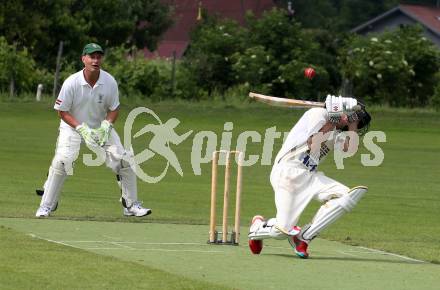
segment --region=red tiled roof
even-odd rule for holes
[[[436,7],[423,6],[417,5],[401,4],[400,7],[403,11],[412,16],[435,32],[440,33],[440,8]]]
[[[353,32],[358,32],[363,30],[369,27],[375,23],[380,21],[386,18],[391,17],[397,13],[401,13],[425,26],[427,29],[440,36],[440,8],[436,7],[419,5],[401,4],[394,8],[366,22],[359,25],[351,30]]]
[[[189,33],[197,23],[197,19],[199,6],[199,2],[201,2],[202,8],[208,11],[209,14],[217,14],[224,18],[233,19],[243,25],[245,21],[245,17],[246,11],[251,10],[257,17],[262,15],[263,11],[268,10],[275,6],[274,0],[240,0],[188,0],[161,0],[161,3],[173,6],[174,14],[174,24],[163,36],[155,52],[151,52],[146,49],[144,51],[145,57],[163,57],[167,58],[172,57],[173,51],[176,51],[176,56],[180,58],[188,45],[189,39]]]

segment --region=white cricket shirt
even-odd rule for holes
[[[119,103],[119,96],[117,83],[113,77],[101,68],[99,78],[93,88],[86,82],[82,70],[68,77],[64,82],[53,109],[60,111],[67,111],[80,123],[85,123],[91,128],[97,128],[105,118],[108,112],[118,109]],[[60,127],[71,127],[61,119]]]
[[[275,159],[275,164],[279,162],[279,159],[286,155],[289,151],[298,146],[305,144],[310,136],[317,133],[324,126],[328,120],[328,114],[326,109],[322,108],[312,108],[305,112],[303,116],[302,116],[291,130],[288,135],[285,141],[277,155]]]

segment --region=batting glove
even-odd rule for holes
[[[357,100],[353,98],[342,98],[343,100],[344,110],[347,111],[352,112],[350,111],[355,111],[355,110],[357,107]]]
[[[95,140],[93,135],[92,129],[89,128],[87,124],[83,123],[79,125],[74,129],[81,135],[81,136],[87,145],[94,146],[98,145],[97,144],[96,140]]]
[[[339,96],[340,97],[337,97],[333,95],[327,95],[326,101],[325,102],[330,122],[334,123],[338,123],[339,122],[341,117],[344,112],[344,107],[343,98]]]
[[[111,130],[113,127],[112,123],[107,120],[103,120],[101,123],[101,126],[95,130],[96,133],[99,139],[98,140],[98,144],[103,147],[108,140],[110,135]]]

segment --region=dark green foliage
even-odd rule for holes
[[[191,72],[190,76],[194,77],[198,86],[206,90],[210,91],[215,88],[224,90],[237,82],[232,70],[232,64],[231,59],[234,53],[244,50],[245,44],[245,30],[234,21],[228,20],[221,20],[214,17],[205,16],[203,23],[196,28],[192,33],[190,46],[185,56],[184,64]]]
[[[0,91],[8,91],[12,81],[14,84],[14,94],[19,94],[30,91],[32,92],[36,91],[38,83],[42,83],[46,87],[50,83],[50,78],[47,73],[46,70],[37,68],[35,61],[29,54],[27,49],[18,50],[16,46],[7,43],[5,37],[0,37]]]
[[[27,47],[30,53],[38,63],[54,67],[59,42],[64,41],[64,56],[71,62],[78,59],[85,43],[92,41],[97,41],[105,47],[116,46],[123,44],[134,45],[140,48],[148,47],[155,50],[159,36],[171,25],[172,21],[169,14],[169,6],[162,5],[159,0],[150,0],[146,1],[136,0],[131,1],[117,0],[88,1],[82,0],[61,0],[57,1],[43,0],[30,1],[22,0],[15,1],[2,1],[0,5],[0,34],[5,36],[8,43],[16,43],[18,50]]]
[[[394,31],[389,31],[374,37],[353,36],[340,51],[340,63],[343,74],[354,83],[354,95],[362,96],[368,101],[377,104],[388,104],[394,106],[424,106],[429,103],[429,99],[433,92],[434,86],[439,80],[436,74],[440,68],[440,55],[438,49],[422,35],[422,29],[418,27],[408,27]]]
[[[329,80],[327,71],[319,61],[324,59],[319,50],[319,44],[313,39],[313,35],[302,29],[300,24],[290,19],[284,10],[274,9],[265,13],[260,20],[249,14],[247,18],[247,26],[243,29],[234,22],[209,18],[194,31],[191,41],[191,46],[185,58],[185,63],[189,68],[199,85],[209,90],[214,88],[223,91],[232,85],[243,84],[248,84],[250,89],[282,96],[293,96],[299,98],[316,98],[320,92],[325,90]],[[318,72],[318,77],[312,81],[304,78],[303,71],[307,66],[313,66]]]
[[[437,82],[437,83],[434,88],[434,92],[432,96],[430,101],[430,105],[436,109],[438,111],[440,111],[440,82]],[[439,79],[440,81],[440,75],[438,72],[437,74],[437,79]]]
[[[176,64],[176,71],[174,87],[171,80],[172,68],[171,62],[163,60],[153,60],[144,58],[142,52],[135,49],[126,49],[122,47],[117,47],[107,51],[106,59],[103,64],[104,69],[111,73],[118,82],[121,95],[130,96],[142,96],[149,99],[160,100],[169,98],[196,99],[203,94],[190,77],[186,69],[178,61]]]

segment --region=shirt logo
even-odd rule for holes
[[[55,103],[57,104],[55,105],[61,105],[62,101],[63,100],[57,99]]]

